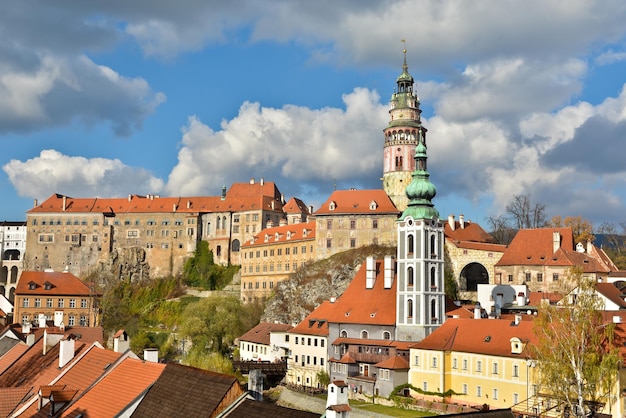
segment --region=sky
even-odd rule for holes
[[[0,220],[24,220],[35,199],[41,202],[55,192],[74,197],[115,197],[153,193],[163,196],[219,195],[223,185],[263,178],[274,182],[287,198],[297,196],[317,209],[336,188],[381,189],[383,133],[389,119],[389,100],[402,67],[403,49],[421,101],[428,148],[428,168],[438,193],[433,202],[443,218],[455,213],[487,227],[488,216],[501,216],[514,196],[524,194],[545,205],[547,216],[584,216],[597,226],[626,220],[626,1],[546,0],[509,1],[495,0],[341,0],[233,0],[146,0],[93,2],[25,0],[0,3]]]

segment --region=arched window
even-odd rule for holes
[[[12,304],[14,302],[15,296],[15,288],[11,288],[9,292],[9,300]]]
[[[239,252],[240,248],[240,243],[238,239],[236,239],[232,241],[232,251],[235,252]]]
[[[368,332],[367,330],[363,330],[362,332],[361,330],[361,339],[368,339]]]
[[[407,272],[407,285],[412,287],[413,285],[414,287],[414,271],[413,267],[408,267]]]
[[[210,235],[211,231],[211,222],[207,222],[206,229],[206,235]]]
[[[433,323],[437,323],[438,318],[437,317],[437,306],[436,301],[437,300],[433,299],[431,301],[431,322]]]
[[[221,245],[218,245],[216,248],[216,254],[218,257],[221,256]]]
[[[383,334],[383,340],[389,340],[391,339],[391,335],[390,332],[386,331],[384,331]]]
[[[0,271],[0,283],[6,283],[8,279],[8,267],[4,265]]]
[[[10,278],[10,282],[13,283],[17,283],[18,273],[18,267],[14,266],[11,269]]]
[[[436,275],[436,271],[434,266],[432,266],[430,272],[430,283],[431,289],[435,289],[437,288]]]
[[[340,337],[343,338],[347,338],[348,336],[347,332],[346,330],[342,330],[340,334]]]
[[[433,233],[430,238],[430,246],[431,258],[435,258],[437,254],[437,250],[436,245],[435,236]]]
[[[222,219],[222,227],[223,229],[227,229],[227,225],[226,218],[225,215]]]
[[[216,228],[217,230],[221,229],[221,219],[218,215],[217,220],[217,224]]]
[[[5,296],[5,286],[0,286],[0,295]]]
[[[414,251],[414,236],[411,234],[409,234],[407,238],[407,245],[408,249],[407,253],[412,255]]]
[[[408,299],[407,302],[407,316],[408,318],[412,318],[413,316],[413,301],[412,299]]]

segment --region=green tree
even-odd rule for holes
[[[181,334],[192,341],[192,351],[199,352],[214,352],[224,356],[229,356],[235,339],[247,331],[251,319],[248,311],[238,298],[227,296],[212,296],[188,305],[185,310],[181,327]]]
[[[317,373],[316,377],[319,384],[322,388],[327,388],[331,380],[329,375],[326,371],[322,370],[321,370]]]
[[[200,287],[212,290],[221,289],[232,281],[232,277],[238,270],[238,266],[231,266],[225,267],[214,263],[213,254],[205,240],[198,242],[193,256],[187,260],[183,268],[183,277],[186,284],[190,286]]]
[[[452,264],[447,248],[444,248],[444,291],[447,296],[454,301],[459,299],[458,290],[458,285],[453,271]]]
[[[538,361],[538,369],[542,391],[550,393],[564,402],[573,416],[583,417],[596,410],[596,405],[610,401],[610,395],[615,383],[619,369],[620,358],[614,335],[614,324],[603,321],[602,310],[602,302],[595,294],[595,282],[583,277],[581,268],[572,268],[568,275],[570,291],[560,305],[545,306],[541,309],[535,322],[535,332],[538,337],[538,342],[533,348],[535,357]]]

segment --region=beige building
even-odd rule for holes
[[[40,326],[40,320],[53,321],[56,327],[62,324],[68,326],[96,326],[98,321],[98,302],[99,296],[84,282],[69,272],[50,272],[24,271],[19,279],[15,294],[14,315],[14,323],[33,324]]]
[[[207,241],[217,263],[226,264],[240,264],[241,245],[270,224],[278,224],[289,216],[296,218],[300,209],[300,217],[306,217],[308,209],[295,198],[288,213],[283,212],[284,198],[274,183],[251,179],[249,183],[234,183],[228,192],[224,187],[221,196],[203,197],[167,197],[130,195],[126,198],[73,198],[56,194],[27,212],[27,236],[25,266],[31,270],[53,269],[59,271],[66,269],[77,275],[86,275],[100,263],[114,261],[139,267],[132,274],[150,277],[166,276],[180,272],[186,259],[193,254],[199,239]]]
[[[358,190],[352,189],[334,191],[331,195],[314,214],[316,225],[316,253],[317,259],[323,259],[339,252],[372,244],[396,246],[397,236],[396,221],[400,213],[384,190]]]
[[[264,299],[268,297],[278,283],[288,278],[290,274],[294,272],[308,261],[315,260],[315,246],[316,240],[315,222],[299,223],[269,228],[265,229],[241,246],[241,299],[247,303],[255,299]]]

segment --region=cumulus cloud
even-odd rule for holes
[[[100,197],[122,196],[134,193],[145,194],[159,192],[163,189],[163,181],[155,177],[146,170],[125,165],[119,159],[90,158],[67,156],[55,150],[43,150],[37,157],[24,161],[12,160],[2,167],[20,196],[42,199],[55,192],[75,197],[95,196]]]
[[[192,117],[184,129],[178,163],[171,172],[166,189],[169,193],[187,195],[206,193],[221,186],[227,179],[249,177],[281,178],[283,182],[293,184],[282,186],[293,190],[306,188],[308,184],[338,179],[345,182],[380,178],[382,131],[387,122],[387,107],[380,104],[379,95],[369,90],[360,88],[343,96],[345,109],[333,108],[313,109],[291,105],[279,109],[262,107],[259,103],[246,103],[242,105],[237,116],[229,121],[223,121],[219,131],[215,131],[201,122],[198,118]]]

